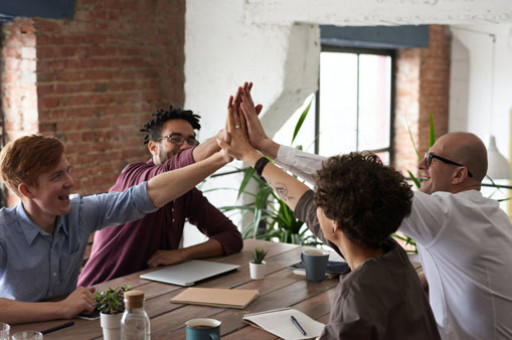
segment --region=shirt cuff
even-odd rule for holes
[[[134,192],[135,196],[139,198],[137,201],[137,209],[142,212],[146,213],[147,214],[155,211],[159,209],[154,205],[149,196],[147,190],[147,181],[145,181],[133,187]]]

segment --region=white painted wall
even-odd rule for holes
[[[451,27],[452,35],[452,57],[450,87],[450,108],[449,131],[469,131],[475,133],[488,145],[490,134],[495,136],[498,149],[502,155],[510,161],[511,150],[510,113],[512,106],[512,24],[495,24],[491,25],[459,25]],[[503,190],[496,192],[492,189],[483,188],[483,194],[498,199],[512,196],[510,190]],[[504,180],[495,180],[500,184],[509,184]],[[502,202],[503,209],[507,209],[507,203]]]
[[[454,131],[461,130],[473,132],[478,135],[487,143],[491,133],[497,137],[498,148],[506,157],[509,153],[510,120],[509,111],[512,107],[512,33],[512,24],[497,24],[496,25],[474,26],[452,26],[452,56],[450,94],[450,111],[449,130]],[[493,53],[493,38],[491,34],[496,36],[494,56]],[[493,57],[494,59],[494,77],[493,74]]]

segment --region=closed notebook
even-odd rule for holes
[[[205,305],[219,307],[234,308],[243,309],[258,296],[258,290],[238,289],[228,289],[206,288],[188,288],[171,299],[172,303],[194,304],[199,305]]]

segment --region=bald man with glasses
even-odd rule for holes
[[[230,254],[241,251],[243,244],[242,237],[236,226],[221,212],[208,201],[198,189],[194,188],[182,196],[170,202],[156,211],[139,220],[108,228],[95,233],[91,255],[79,277],[78,286],[88,286],[155,266],[176,264],[191,259],[205,258]],[[119,176],[116,183],[109,191],[121,191],[161,173],[178,169],[206,158],[219,150],[215,138],[200,145],[195,134],[200,128],[199,117],[190,111],[171,107],[167,110],[160,109],[154,113],[152,119],[146,123],[141,131],[146,133],[144,140],[152,156],[149,161],[128,164]],[[196,226],[201,233],[208,237],[207,241],[190,247],[180,248],[184,227],[186,221]]]
[[[415,239],[418,246],[420,257],[429,286],[429,300],[442,338],[452,340],[487,339],[512,339],[512,225],[497,201],[483,196],[480,191],[481,183],[487,172],[487,150],[482,141],[475,134],[464,132],[454,132],[445,135],[438,139],[417,167],[424,173],[420,191],[415,191],[411,215],[403,220],[399,230]],[[241,105],[247,123],[249,136],[252,146],[270,158],[274,159],[276,163],[314,184],[314,176],[325,158],[280,145],[267,137],[258,118],[250,93],[244,90]]]

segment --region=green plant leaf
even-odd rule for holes
[[[237,199],[237,201],[244,192],[246,187],[250,181],[254,176],[254,174],[255,170],[253,168],[249,167],[245,170],[244,171],[244,176],[238,191]]]
[[[310,102],[302,113],[295,127],[293,135],[291,142],[292,145],[301,128],[309,112],[312,102],[312,100],[310,100]]]
[[[410,178],[418,189],[419,188],[421,187],[421,183],[418,178],[417,178],[413,175],[411,171],[407,170],[408,173]]]
[[[435,143],[436,139],[435,135],[434,120],[432,112],[430,114],[430,120],[429,137],[429,148],[433,146]]]

